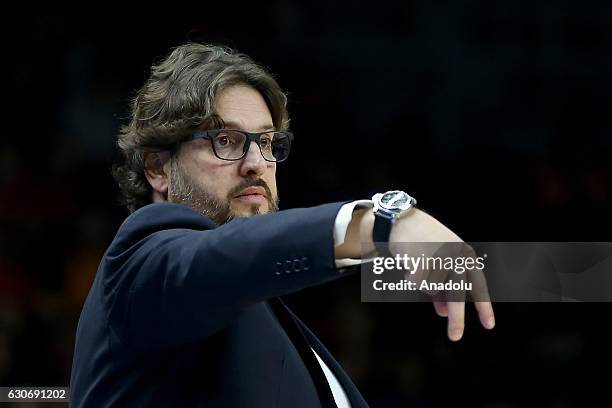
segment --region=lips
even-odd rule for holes
[[[248,187],[240,192],[236,197],[236,198],[248,196],[256,196],[258,195],[264,197],[266,196],[266,192],[264,188],[262,187]]]

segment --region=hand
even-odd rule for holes
[[[394,247],[400,247],[406,243],[421,243],[425,242],[440,243],[440,245],[418,245],[422,250],[418,251],[418,255],[432,256],[439,250],[443,243],[463,241],[457,235],[433,217],[419,209],[414,209],[398,220],[392,227],[389,243],[391,253],[395,252]],[[433,304],[436,312],[439,316],[448,318],[447,332],[450,341],[459,341],[463,335],[465,322],[465,301],[446,301],[434,300]],[[481,296],[484,294],[488,295],[482,270],[475,270],[469,278],[475,285],[475,289],[471,292],[479,294],[478,299],[487,299],[487,301],[473,301],[482,324],[486,329],[492,329],[495,325],[495,320],[492,305],[487,296]],[[469,246],[465,245],[469,251]]]

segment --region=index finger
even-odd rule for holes
[[[448,336],[451,341],[456,341],[460,340],[463,335],[464,328],[465,312],[465,302],[448,302]]]
[[[480,321],[484,327],[490,330],[494,328],[495,324],[495,319],[493,309],[491,302],[487,302],[475,301],[474,303],[478,313]]]
[[[476,268],[475,270],[471,270],[468,274],[468,279],[473,285],[470,295],[474,299],[474,303],[482,325],[488,329],[492,329],[495,325],[495,321],[493,309],[487,283],[484,272],[481,268]]]

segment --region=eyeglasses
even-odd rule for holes
[[[274,131],[251,133],[239,130],[227,129],[209,129],[194,133],[188,140],[203,139],[210,140],[215,156],[220,159],[233,161],[242,159],[246,156],[253,141],[257,144],[264,159],[270,162],[281,162],[287,159],[293,138],[293,133],[284,131]]]

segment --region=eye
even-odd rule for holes
[[[229,145],[231,142],[228,136],[219,136],[217,139],[217,144],[222,147]]]
[[[263,137],[260,139],[260,143],[262,147],[269,147],[271,143],[271,141],[269,137]]]
[[[272,145],[273,138],[273,134],[262,134],[260,140],[260,144],[261,148],[270,149]]]
[[[218,148],[222,148],[231,147],[237,144],[241,143],[241,136],[238,132],[227,131],[222,133],[219,133],[215,139],[215,144]]]

